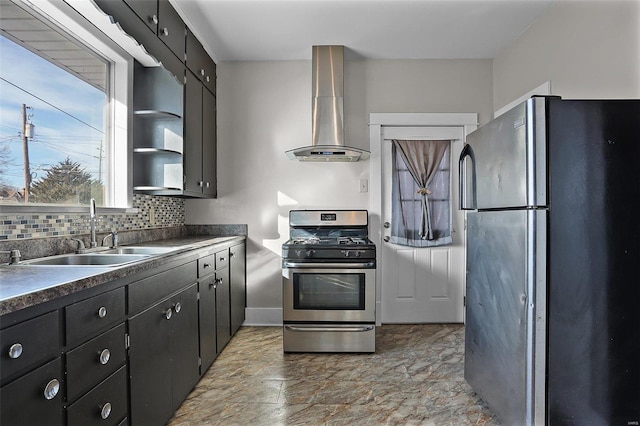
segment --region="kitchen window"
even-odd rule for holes
[[[0,207],[19,206],[40,210],[44,207],[86,206],[93,197],[101,207],[126,207],[130,205],[127,115],[127,106],[132,60],[83,16],[66,2],[3,0],[0,4],[0,89],[1,93],[0,138]]]

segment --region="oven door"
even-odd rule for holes
[[[312,264],[298,264],[294,267],[283,267],[283,321],[288,322],[330,322],[334,323],[355,322],[375,322],[375,269],[365,264],[331,264],[316,263]]]

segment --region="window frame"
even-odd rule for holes
[[[133,94],[133,71],[134,57],[114,39],[113,25],[108,17],[91,2],[77,0],[57,1],[13,0],[18,3],[34,10],[73,37],[81,40],[108,61],[107,84],[107,102],[105,108],[105,144],[107,156],[105,164],[105,206],[99,206],[100,211],[116,213],[128,213],[137,211],[132,205],[133,198],[132,181],[132,116],[130,107]],[[87,207],[79,205],[45,204],[30,204],[0,205],[1,214],[24,213],[84,212]],[[126,173],[123,173],[123,165],[126,165]]]

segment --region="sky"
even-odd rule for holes
[[[0,35],[0,147],[7,146],[10,154],[9,164],[0,175],[0,182],[16,188],[24,188],[22,133],[22,104],[27,104],[29,121],[35,125],[35,137],[28,141],[32,183],[46,176],[46,169],[68,157],[77,162],[96,179],[98,178],[100,151],[105,135],[96,129],[104,129],[105,93]]]

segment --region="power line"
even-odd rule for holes
[[[57,110],[68,116],[97,131],[104,134],[103,130],[101,130],[84,121],[77,117],[76,117],[69,113],[54,105],[49,102],[30,92],[7,80],[3,77],[0,77],[1,80],[28,94]]]

